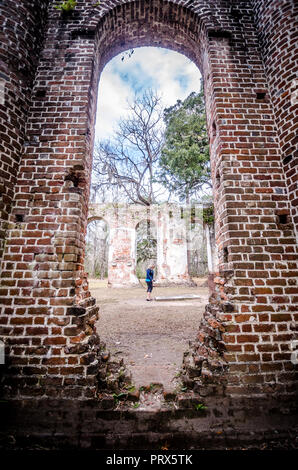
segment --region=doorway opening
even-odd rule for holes
[[[103,219],[97,219],[90,220],[87,226],[85,254],[85,270],[89,273],[89,277],[102,280],[106,279],[108,275],[108,264],[109,230],[108,223]]]
[[[194,63],[182,55],[165,49],[146,47],[120,54],[110,61],[102,72],[99,91],[93,166],[89,215],[103,214],[110,228],[107,278],[103,281],[91,280],[90,290],[100,306],[100,318],[96,326],[101,338],[114,358],[122,358],[131,374],[131,385],[138,388],[157,384],[170,393],[182,387],[179,378],[184,353],[202,316],[208,300],[207,274],[208,270],[206,235],[203,206],[212,204],[212,196],[207,179],[210,175],[210,165],[206,160],[203,183],[194,178],[196,158],[199,146],[206,152],[208,139],[205,120],[188,119],[196,112],[202,114],[202,85],[200,73]],[[191,173],[182,170],[180,175],[175,173],[171,160],[173,153],[181,150],[181,142],[185,153],[189,147],[194,154]],[[146,302],[146,267],[155,264],[152,302]],[[174,127],[172,135],[176,140],[173,145],[166,134],[170,126]],[[168,162],[163,150],[168,141]],[[177,132],[174,126],[181,126]],[[176,136],[180,132],[181,141]],[[200,139],[195,137],[201,132]]]

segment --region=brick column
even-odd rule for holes
[[[288,207],[288,195],[282,167],[279,143],[263,65],[258,50],[258,44],[254,27],[249,21],[240,22],[244,13],[239,10],[232,12],[234,19],[228,30],[208,31],[208,50],[205,54],[204,78],[215,197],[216,235],[219,257],[219,271],[214,280],[214,290],[200,329],[193,359],[198,371],[195,388],[200,391],[205,387],[204,380],[212,383],[212,374],[218,375],[217,383],[225,385],[224,392],[234,395],[272,393],[290,395],[294,392],[295,366],[291,361],[291,343],[295,337],[294,325],[297,318],[297,296],[297,248],[292,225],[282,217]],[[227,365],[230,374],[223,379]]]
[[[158,212],[157,225],[158,234],[157,255],[158,272],[157,283],[163,285],[177,284],[184,285],[188,285],[192,283],[189,275],[188,268],[187,250],[188,246],[187,241],[187,226],[188,220],[185,208],[175,204],[164,204]]]
[[[286,177],[289,200],[289,211],[283,210],[284,219],[288,219],[295,227],[297,241],[298,239],[298,166],[297,143],[298,121],[297,123],[298,98],[297,57],[298,53],[297,36],[297,27],[298,5],[294,0],[279,0],[269,3],[263,0],[252,0],[254,16],[263,58],[270,97],[273,106],[275,122],[280,146],[284,172]]]
[[[110,224],[109,252],[108,271],[108,283],[110,287],[130,287],[139,286],[139,282],[136,273],[136,222],[134,218],[134,213],[136,209],[136,205],[128,206],[120,206],[115,214],[110,213],[111,217]]]
[[[57,12],[50,22],[46,40],[35,80],[27,126],[27,139],[15,189],[15,197],[2,265],[1,282],[1,332],[7,346],[5,393],[24,396],[95,397],[97,377],[101,364],[99,339],[94,330],[98,308],[89,293],[83,262],[91,164],[91,154],[97,89],[93,85],[92,77],[94,53],[94,40],[84,36],[72,37],[67,31]]]
[[[37,64],[37,60],[43,40],[48,0],[27,0],[20,3],[10,0],[0,4],[0,21],[1,25],[0,42],[0,148],[1,155],[0,162],[0,261],[3,253],[4,243],[13,199],[17,173],[19,167],[25,136],[25,130],[28,108]]]

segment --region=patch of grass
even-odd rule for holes
[[[160,389],[160,385],[159,384],[151,383],[150,384],[150,391],[153,392],[154,392]]]
[[[207,406],[203,405],[205,404],[199,403],[197,404],[194,405],[194,406],[197,411],[203,410],[207,409]]]
[[[54,8],[59,10],[63,12],[69,12],[74,10],[76,6],[77,2],[76,0],[67,0],[59,4],[54,6]]]
[[[128,384],[124,386],[124,389],[131,393],[135,392],[136,390],[136,389],[135,385],[131,384]]]
[[[118,394],[114,393],[113,396],[114,399],[117,400],[122,399],[120,398],[126,397],[126,393],[121,392],[121,393]]]

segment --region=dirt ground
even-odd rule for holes
[[[208,288],[202,286],[207,279],[198,277],[195,281],[198,285],[197,287],[154,287],[152,297],[191,294],[199,295],[199,298],[181,300],[161,301],[153,300],[147,303],[146,296],[145,282],[141,281],[143,286],[132,288],[113,289],[107,287],[107,281],[89,279],[90,290],[100,306],[100,317],[96,325],[97,331],[101,339],[106,345],[107,350],[114,356],[123,358],[126,366],[132,375],[132,382],[137,388],[148,386],[152,384],[162,384],[165,391],[174,391],[177,386],[177,378],[182,363],[183,353],[188,349],[189,341],[194,340],[198,330],[198,326],[208,299]]]

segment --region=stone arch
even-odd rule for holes
[[[202,70],[203,64],[200,50],[203,36],[201,31],[202,27],[202,18],[189,9],[179,6],[173,2],[166,2],[161,0],[156,2],[154,8],[152,3],[148,2],[143,3],[143,8],[140,15],[136,15],[139,9],[140,2],[136,1],[125,3],[107,13],[99,22],[96,29],[96,37],[100,60],[99,65],[100,69],[114,56],[128,49],[132,48],[148,46],[164,47],[181,53],[185,55],[190,59]]]
[[[103,221],[108,225],[109,225],[109,223],[107,219],[104,215],[100,216],[102,215],[91,215],[91,216],[87,218],[87,224],[88,224],[94,221],[98,220],[98,221],[102,220]]]
[[[281,152],[273,107],[266,95],[268,85],[260,50],[268,55],[269,63],[274,51],[273,45],[266,51],[259,40],[254,17],[261,35],[265,27],[256,14],[256,9],[265,11],[265,0],[243,1],[231,8],[231,3],[219,0],[190,2],[157,0],[132,2],[107,0],[101,13],[90,14],[91,2],[80,2],[75,13],[66,19],[49,3],[49,18],[45,41],[30,94],[30,105],[25,119],[26,138],[15,184],[15,198],[9,217],[10,226],[2,260],[1,311],[1,330],[9,352],[8,372],[4,380],[4,393],[27,397],[95,398],[99,389],[98,370],[102,365],[98,337],[94,329],[97,307],[89,292],[83,268],[84,236],[86,231],[97,86],[100,69],[111,55],[129,47],[152,43],[175,48],[195,59],[203,71],[215,195],[216,241],[219,253],[218,273],[211,282],[213,287],[211,302],[199,327],[198,339],[185,362],[184,381],[198,394],[236,396],[283,396],[286,400],[294,394],[294,365],[290,360],[290,349],[294,338],[295,298],[293,292],[297,274],[293,265],[298,258],[290,217],[287,187],[281,164]],[[8,18],[13,1],[8,0],[1,6]],[[283,17],[281,13],[280,18],[274,15],[277,33]],[[276,114],[286,104],[276,100]],[[279,0],[284,12],[288,12],[287,1]],[[285,55],[285,47],[280,36],[281,53]],[[14,108],[7,108],[13,120]],[[9,74],[14,72],[8,63]]]
[[[94,51],[92,57],[92,72],[88,98],[88,137],[86,141],[87,155],[91,155],[91,150],[93,146],[93,137],[99,78],[104,67],[112,57],[130,48],[149,46],[164,47],[182,53],[192,60],[202,73],[204,81],[208,81],[210,77],[208,59],[209,36],[229,37],[229,33],[224,30],[225,24],[220,22],[220,9],[216,9],[211,5],[202,7],[201,2],[195,10],[192,6],[186,8],[181,1],[170,1],[158,0],[152,3],[148,1],[143,2],[139,0],[126,2],[120,0],[115,3],[111,9],[106,9],[94,15],[89,25],[90,36],[95,37]],[[72,34],[76,40],[85,35],[88,31],[74,29]],[[167,278],[168,268],[167,263],[163,263],[165,267],[165,272],[163,276],[163,282]],[[211,116],[207,116],[209,127],[214,122]],[[189,274],[185,271],[185,281],[189,283]],[[174,282],[178,282],[178,277],[174,276]],[[228,9],[224,12],[229,16]]]

